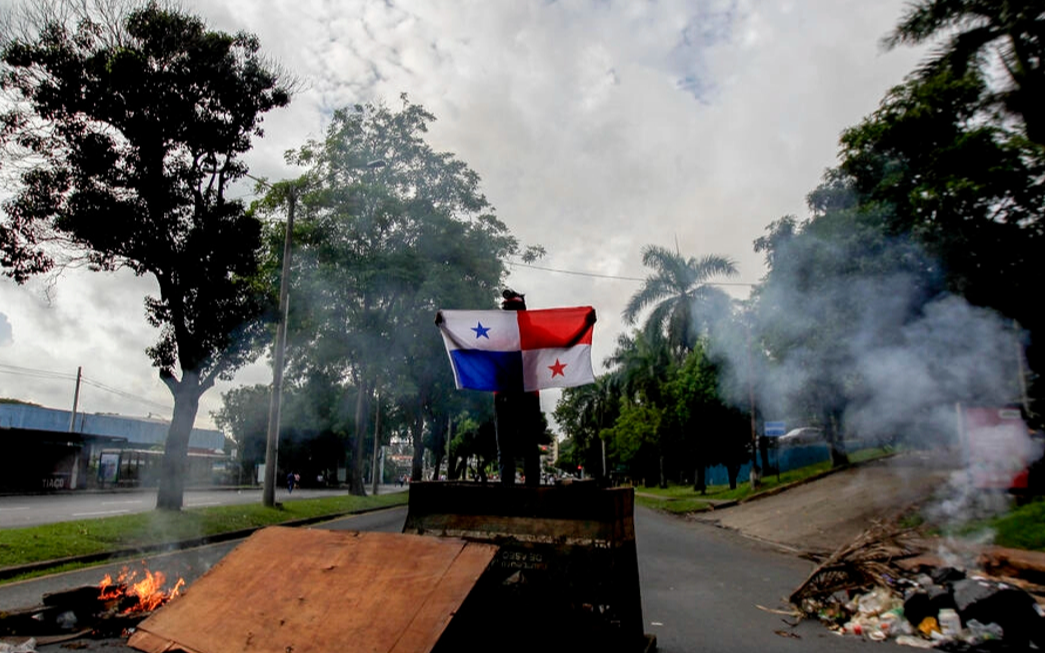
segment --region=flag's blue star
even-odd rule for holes
[[[477,321],[477,326],[470,329],[476,332],[476,338],[483,337],[489,339],[489,336],[487,334],[490,329],[489,327],[483,327],[482,323]]]

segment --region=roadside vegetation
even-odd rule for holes
[[[1039,497],[1029,503],[1013,506],[1003,514],[988,518],[972,519],[963,522],[941,525],[920,512],[911,513],[901,525],[918,528],[921,532],[930,536],[944,536],[958,540],[970,540],[978,542],[986,542],[998,546],[1010,548],[1045,552],[1045,499]]]
[[[898,521],[898,527],[916,529],[928,537],[948,536],[953,538],[986,541],[1001,547],[1045,552],[1045,499],[1039,498],[1023,505],[1015,505],[1003,514],[987,519],[976,519],[946,526],[934,523],[916,508]],[[776,475],[763,475],[758,489],[753,492],[749,483],[739,483],[736,489],[730,489],[728,485],[709,485],[705,493],[699,493],[690,485],[669,484],[665,487],[635,487],[635,500],[638,505],[670,514],[679,515],[703,512],[758,496],[779,492],[794,484],[811,480],[837,470],[832,468],[829,460]],[[892,448],[872,448],[849,453],[850,464],[873,461],[896,453]]]
[[[1001,546],[1045,552],[1045,498],[1013,509],[1007,514],[992,520],[991,527],[994,531],[994,544]]]
[[[645,507],[673,514],[683,514],[706,511],[714,508],[716,504],[739,502],[754,496],[777,492],[791,484],[809,480],[830,472],[833,468],[830,461],[823,462],[776,474],[762,476],[758,489],[753,492],[750,483],[739,483],[735,489],[730,489],[728,485],[708,485],[705,493],[697,492],[692,485],[678,485],[669,483],[667,487],[636,488],[636,503]],[[853,464],[869,461],[892,455],[893,450],[885,448],[871,448],[849,453],[849,460]]]
[[[355,512],[404,504],[408,498],[408,492],[362,497],[349,495],[290,501],[273,508],[257,504],[186,509],[179,511],[158,511],[104,518],[63,522],[46,525],[0,531],[0,568],[71,557],[99,554],[219,535],[236,531],[325,516],[335,517]],[[90,566],[86,563],[72,563],[60,569]],[[1,582],[30,577],[24,574]],[[53,573],[59,569],[50,568],[45,573]]]

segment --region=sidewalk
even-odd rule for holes
[[[859,465],[790,487],[785,491],[710,512],[692,515],[692,519],[738,531],[747,536],[797,550],[822,552],[831,551],[851,541],[877,520],[895,519],[915,506],[936,500],[938,491],[946,488],[955,468],[926,453],[917,453],[892,457]]]

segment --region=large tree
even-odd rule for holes
[[[931,79],[942,73],[963,77],[970,72],[983,73],[995,68],[1001,72],[1000,81],[984,98],[985,104],[1022,120],[1029,139],[1045,147],[1045,113],[1041,109],[1042,99],[1045,95],[1045,5],[1039,0],[918,0],[910,3],[896,28],[885,40],[887,47],[942,41],[917,73],[923,79]]]
[[[504,258],[518,251],[518,245],[480,191],[478,175],[450,153],[435,151],[424,139],[433,115],[404,97],[398,111],[383,105],[360,105],[336,111],[324,139],[307,143],[292,156],[294,162],[308,168],[301,197],[304,212],[298,233],[291,318],[290,351],[291,367],[300,373],[317,367],[357,389],[358,407],[354,433],[352,491],[361,494],[368,405],[375,392],[400,405],[401,419],[410,420],[415,449],[414,480],[420,480],[424,432],[434,424],[448,424],[454,408],[452,377],[433,316],[439,308],[491,308],[505,273]]]
[[[80,261],[105,272],[122,268],[155,278],[159,295],[146,298],[147,320],[161,331],[158,342],[147,351],[174,398],[174,414],[168,435],[156,507],[181,509],[186,455],[200,396],[220,378],[226,378],[249,358],[269,302],[249,281],[257,271],[261,240],[261,224],[247,213],[240,202],[227,198],[228,187],[247,172],[240,156],[249,149],[265,112],[289,103],[288,92],[277,73],[263,63],[255,36],[212,31],[197,17],[152,2],[113,14],[114,3],[68,2],[46,4],[21,31],[4,34],[0,85],[10,98],[0,133],[7,166],[20,177],[20,189],[6,203],[0,230],[0,263],[17,282]]]

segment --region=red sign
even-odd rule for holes
[[[974,487],[988,489],[1024,489],[1027,485],[1027,469],[1033,456],[1033,446],[1028,429],[1018,410],[1005,408],[963,408],[962,413],[962,422],[967,463]]]

